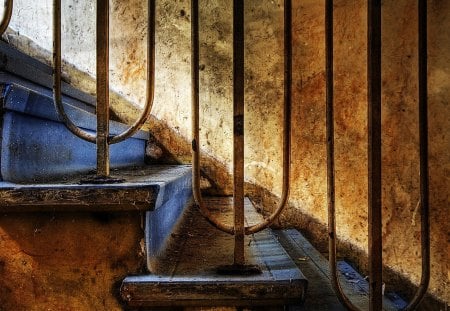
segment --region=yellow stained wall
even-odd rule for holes
[[[417,22],[415,0],[383,1],[383,253],[385,266],[417,284],[420,278],[420,235],[418,175],[417,90]],[[367,193],[366,8],[363,0],[336,0],[335,5],[335,63],[336,189],[338,237],[347,247],[342,254],[357,260],[356,255],[367,251]],[[292,167],[290,206],[283,221],[308,231],[316,242],[324,240],[323,229],[326,224],[326,175],[324,46],[324,1],[294,1],[293,23],[294,65],[293,96]],[[247,0],[246,5],[246,173],[249,190],[257,201],[269,203],[281,192],[281,132],[283,85],[283,1]],[[450,1],[430,0],[429,8],[429,103],[431,246],[432,274],[430,292],[446,301],[450,300],[448,254],[449,245],[450,167]],[[201,5],[201,146],[205,155],[204,170],[223,194],[231,192],[232,127],[231,1],[210,0]],[[186,0],[170,1],[158,1],[156,93],[152,121],[149,125],[157,139],[182,161],[188,161],[190,134],[190,2]],[[122,95],[114,97],[113,108],[125,121],[135,119],[136,107],[143,104],[145,84],[146,3],[141,0],[113,1],[111,12],[111,71],[112,89]],[[72,66],[90,74],[94,73],[94,7],[89,3],[65,4],[65,49],[68,61]],[[29,23],[35,23],[33,5],[39,5],[41,14],[50,14],[50,5],[46,2],[33,3],[18,1],[11,24],[20,34],[9,32],[9,41],[32,54],[46,59],[51,45],[49,22],[29,27]],[[66,66],[67,75],[73,84],[93,91],[92,82],[70,66]],[[47,29],[47,33],[35,33],[40,26]],[[41,46],[30,45],[24,35]],[[270,209],[273,204],[266,204],[265,209]]]

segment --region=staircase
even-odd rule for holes
[[[27,213],[113,213],[130,212],[145,213],[143,238],[147,271],[139,276],[126,276],[121,288],[121,296],[128,307],[201,306],[215,306],[219,305],[240,306],[299,304],[304,298],[307,281],[271,233],[267,230],[250,238],[247,259],[262,269],[262,273],[254,275],[220,275],[215,268],[227,263],[232,252],[232,236],[216,232],[193,208],[191,203],[191,167],[187,165],[146,165],[145,156],[146,142],[150,134],[141,130],[130,139],[111,146],[111,176],[122,181],[118,183],[95,183],[89,178],[95,176],[96,154],[95,145],[84,141],[71,134],[60,121],[53,105],[51,86],[51,68],[19,52],[0,42],[0,85],[2,97],[0,121],[1,129],[0,213],[8,214]],[[95,99],[65,84],[63,88],[63,103],[70,119],[79,127],[90,132],[95,132]],[[194,251],[198,242],[198,228],[213,240],[205,239],[203,243],[215,241],[214,247],[203,246],[204,252],[196,252],[198,256],[189,260],[170,262],[167,257],[179,245]],[[110,134],[122,132],[126,126],[113,120],[110,124]],[[189,228],[182,226],[184,217],[196,225]],[[253,218],[258,216],[247,201],[247,208]],[[182,241],[172,238],[178,236],[190,237]],[[221,207],[229,211],[229,200]],[[193,286],[197,288],[196,296],[192,290]]]
[[[111,176],[122,181],[118,183],[92,183],[96,161],[95,146],[72,135],[59,120],[53,106],[51,87],[51,68],[19,52],[0,41],[0,87],[1,93],[0,128],[0,214],[34,220],[35,215],[71,215],[78,218],[80,228],[90,219],[84,215],[95,214],[102,225],[108,225],[108,218],[99,215],[134,213],[142,216],[142,245],[145,269],[137,265],[118,276],[120,283],[107,283],[105,291],[114,295],[124,309],[139,310],[184,308],[228,306],[234,308],[257,308],[264,310],[343,310],[330,286],[326,260],[296,231],[275,231],[268,229],[246,237],[245,258],[257,269],[246,274],[220,270],[222,265],[231,263],[235,238],[214,228],[203,218],[191,199],[192,186],[191,167],[187,165],[147,165],[145,157],[146,143],[150,133],[141,130],[130,139],[111,147]],[[69,116],[78,127],[95,132],[95,99],[64,83],[64,105]],[[231,198],[206,198],[205,203],[220,221],[232,223],[232,203]],[[363,308],[367,301],[367,282],[359,276],[347,281],[346,291],[356,293],[352,296]],[[245,199],[246,225],[262,221],[249,200]],[[111,120],[111,134],[122,132],[126,125]],[[50,264],[50,269],[42,279],[55,281],[51,274],[60,269]],[[95,287],[95,278],[91,277],[93,284],[78,290],[85,295]],[[1,258],[8,256],[0,252],[0,273],[8,267]],[[397,310],[401,308],[385,300],[386,310]],[[341,263],[342,270],[357,275],[349,266]],[[91,251],[75,243],[74,248],[86,253]],[[46,285],[47,293],[57,295],[51,289],[57,285]],[[25,250],[20,250],[27,256],[37,256]],[[96,263],[93,268],[85,267],[89,272],[96,271]],[[95,241],[97,231],[90,232]],[[109,244],[106,248],[114,248],[116,244]],[[43,257],[42,265],[49,261]],[[117,263],[113,261],[111,272]],[[75,271],[80,268],[75,267],[68,268]],[[66,296],[75,294],[67,291]]]

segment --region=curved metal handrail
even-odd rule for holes
[[[199,54],[198,0],[191,0],[191,6],[192,66],[191,70],[192,78],[192,110],[193,114],[192,123],[192,134],[193,138],[192,145],[193,192],[194,199],[199,207],[204,217],[213,225],[220,230],[233,235],[235,231],[233,226],[221,223],[215,218],[203,203],[200,187],[200,171],[199,124]],[[291,0],[285,0],[285,41],[285,83],[283,129],[283,176],[282,193],[280,202],[274,212],[262,222],[251,226],[246,226],[244,230],[246,235],[253,234],[266,228],[272,224],[280,214],[286,205],[289,193],[290,165],[290,150],[291,142],[290,138],[291,128],[291,93],[292,71],[292,41],[291,34],[292,30],[291,21]]]
[[[132,125],[128,129],[122,133],[111,137],[109,143],[112,144],[118,143],[130,137],[136,133],[145,123],[149,117],[153,104],[154,100],[155,86],[155,30],[156,26],[155,19],[156,12],[155,5],[156,0],[148,0],[148,14],[149,18],[147,30],[148,35],[147,50],[147,72],[146,95],[146,102],[144,108],[137,121]]]
[[[192,102],[192,134],[193,138],[192,143],[192,150],[193,196],[196,203],[199,207],[202,214],[213,226],[220,230],[229,234],[234,234],[234,227],[230,225],[224,224],[219,221],[215,218],[204,204],[200,189],[200,157],[199,134],[199,32],[198,9],[198,0],[191,0],[191,51]]]
[[[282,194],[277,207],[274,212],[261,223],[251,226],[245,228],[245,234],[247,235],[255,233],[264,229],[271,225],[279,216],[286,206],[289,196],[290,182],[291,140],[291,117],[292,95],[292,0],[285,0],[284,3],[284,103],[283,126],[283,151]]]
[[[334,154],[334,103],[333,54],[333,0],[326,0],[325,7],[325,38],[326,60],[326,126],[327,156],[327,187],[328,209],[329,264],[331,283],[334,290],[340,302],[348,309],[352,311],[360,311],[347,297],[344,293],[340,284],[338,276],[336,252],[336,234],[335,211],[335,177]]]
[[[4,3],[5,9],[4,7],[4,12],[2,20],[0,24],[0,36],[3,35],[6,30],[7,29],[10,22],[12,16],[13,6],[13,0],[5,0],[5,5]]]
[[[420,285],[413,298],[404,310],[415,310],[423,299],[428,289],[430,278],[430,235],[429,212],[429,183],[428,160],[428,113],[427,108],[428,104],[427,57],[427,0],[418,0],[418,68],[418,85],[419,121],[420,177],[420,193],[421,215],[421,242],[422,264],[422,272]]]
[[[421,215],[421,229],[422,273],[419,287],[413,298],[404,310],[415,310],[426,294],[430,278],[430,240],[429,213],[428,134],[427,103],[427,0],[418,0],[419,70],[419,129],[420,151],[420,193]],[[331,281],[338,298],[347,309],[354,311],[360,310],[348,298],[343,292],[339,282],[336,261],[336,238],[335,205],[334,136],[333,97],[333,0],[327,0],[325,12],[326,44],[326,86],[327,124],[327,165],[328,209],[329,257],[329,263],[331,275]],[[381,310],[382,306],[381,291],[381,282],[377,281],[377,285],[369,284],[371,288],[369,306],[370,310]],[[381,272],[381,249],[376,248],[382,244],[380,239],[377,246],[372,245],[372,253],[379,252],[376,264],[370,267],[371,276]],[[377,20],[374,24],[380,25],[380,11],[375,12]],[[373,6],[374,10],[380,10],[380,2]],[[379,60],[380,52],[378,54],[376,67],[380,65]],[[376,231],[380,234],[379,228],[370,232],[370,236]],[[378,135],[380,128],[378,123],[374,125],[377,129]],[[376,36],[378,41],[380,33],[378,27]],[[374,260],[369,252],[369,261]],[[381,76],[373,72],[378,78]],[[371,1],[368,5],[374,5]],[[372,94],[373,97],[380,94]],[[375,166],[380,165],[375,162]]]
[[[81,129],[72,122],[69,117],[66,113],[62,103],[61,80],[61,62],[62,64],[61,55],[61,0],[54,0],[53,13],[53,61],[54,68],[53,71],[53,99],[55,107],[60,118],[68,129],[75,135],[80,138],[92,143],[96,143],[96,136]]]
[[[155,68],[155,0],[149,0],[149,8],[148,12],[149,16],[148,29],[147,52],[147,73],[146,96],[146,102],[144,108],[137,121],[122,133],[108,137],[108,144],[113,144],[118,143],[128,138],[136,133],[143,125],[149,117],[152,107],[154,99],[154,86],[155,80],[154,76]],[[54,81],[53,94],[55,107],[61,119],[68,129],[75,135],[83,139],[92,143],[96,143],[96,135],[87,132],[81,129],[72,122],[66,113],[62,103],[61,88],[61,0],[54,0],[54,51],[53,55],[54,71]]]

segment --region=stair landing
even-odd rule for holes
[[[267,229],[259,233],[246,237],[246,259],[248,264],[258,265],[263,270],[261,274],[248,276],[226,275],[217,274],[217,268],[222,265],[232,264],[233,260],[234,237],[215,229],[202,217],[198,209],[194,207],[189,210],[185,219],[178,229],[172,235],[172,241],[168,241],[166,251],[158,257],[153,259],[152,271],[149,275],[131,276],[122,281],[121,296],[128,306],[133,307],[221,306],[261,306],[294,305],[299,304],[303,301],[307,285],[307,280],[277,240],[271,230]],[[232,217],[232,200],[228,198],[209,198],[204,200],[213,213],[222,221],[231,223]],[[245,205],[247,223],[253,224],[261,220],[261,216],[257,214],[250,201],[246,198]]]

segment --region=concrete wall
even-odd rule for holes
[[[420,278],[420,223],[417,203],[419,199],[418,168],[417,97],[417,21],[414,0],[384,1],[383,17],[383,223],[384,261],[388,275],[399,274],[417,285]],[[365,0],[337,0],[335,4],[335,20],[336,190],[338,235],[343,255],[351,258],[364,269],[367,240],[366,29],[366,15]],[[326,177],[324,47],[324,1],[294,1],[294,56],[292,158],[292,183],[290,205],[281,225],[292,224],[306,231],[319,247],[326,237],[323,233],[326,223]],[[283,81],[282,1],[247,0],[246,5],[246,171],[249,192],[270,211],[281,191],[281,133]],[[450,1],[430,0],[429,5],[429,59],[430,185],[432,260],[432,274],[430,292],[445,300],[450,301],[448,253],[450,186],[450,50]],[[201,6],[201,144],[204,155],[204,170],[218,193],[230,193],[232,148],[231,5],[227,1],[210,0]],[[179,161],[188,161],[190,141],[190,9],[188,0],[158,1],[156,94],[150,127],[156,137]],[[112,89],[122,95],[122,100],[114,100],[113,109],[126,120],[132,119],[143,102],[145,81],[146,4],[142,0],[113,1],[111,12],[111,71]],[[73,67],[93,75],[95,69],[94,34],[94,6],[88,1],[64,2],[64,55],[71,64],[65,69],[71,82],[92,92],[93,83]],[[50,55],[45,51],[51,47],[50,22],[37,19],[50,14],[50,1],[16,1],[11,27],[8,37],[12,44],[44,59]]]

